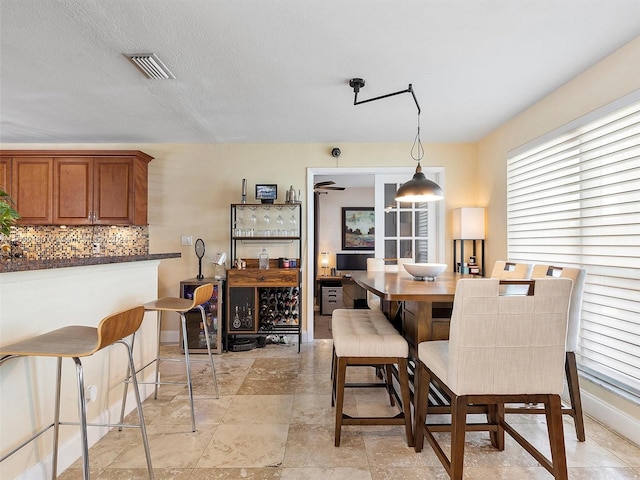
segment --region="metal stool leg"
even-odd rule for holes
[[[61,379],[62,357],[58,357],[57,360],[56,389],[54,419],[53,429],[54,427],[53,440],[52,465],[52,477],[54,480],[57,476],[58,448],[59,436],[60,409],[61,387]]]
[[[156,343],[157,347],[155,363],[156,365],[155,378],[155,382],[154,399],[158,400],[157,399],[158,393],[159,380],[160,352],[161,328],[162,324],[163,312],[158,310],[157,325],[157,341]]]
[[[143,442],[150,480],[154,480],[154,475],[152,467],[150,450],[143,413],[142,403],[139,391],[137,380],[135,373],[135,365],[133,357],[133,347],[123,339],[117,342],[124,344],[127,349],[129,361],[128,360],[129,370],[134,372],[131,378],[133,385],[140,425],[141,433],[143,438]]]
[[[209,331],[207,324],[205,311],[201,304],[197,308],[200,310],[205,334],[205,338],[207,349],[208,357],[212,372],[214,386],[216,398],[217,400],[219,397],[219,393],[218,388],[217,377],[212,354],[210,342]]]
[[[88,447],[87,430],[86,408],[83,370],[82,363],[78,357],[72,357],[76,365],[77,382],[78,390],[78,404],[80,424],[80,431],[82,448],[83,472],[83,480],[89,480],[90,476]]]
[[[181,324],[183,335],[183,342],[187,379],[188,394],[189,396],[191,413],[192,425],[192,431],[195,432],[196,431],[195,420],[195,414],[193,393],[191,371],[191,367],[188,343],[187,333],[186,318],[184,313],[180,313],[181,320]]]

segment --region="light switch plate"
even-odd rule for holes
[[[181,237],[181,245],[184,246],[189,246],[193,245],[193,243],[192,236],[184,235],[182,236]]]

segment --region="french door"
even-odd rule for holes
[[[375,208],[376,214],[375,237],[375,257],[391,259],[400,258],[412,258],[416,262],[438,262],[442,260],[444,252],[443,243],[444,237],[441,202],[429,202],[417,203],[397,202],[393,199],[398,188],[409,179],[406,174],[402,175],[378,174],[375,178]],[[442,181],[437,173],[433,174],[426,173],[427,177],[436,182]]]

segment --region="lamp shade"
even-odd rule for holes
[[[480,207],[463,207],[453,210],[453,239],[485,239],[485,209]]]
[[[440,200],[444,197],[441,187],[431,180],[428,180],[422,172],[420,165],[418,164],[416,171],[412,179],[405,183],[397,190],[395,198],[396,201],[407,202],[424,202]]]

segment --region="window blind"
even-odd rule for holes
[[[560,129],[511,153],[507,163],[507,210],[508,258],[512,261],[524,261],[585,268],[587,272],[577,359],[579,369],[636,401],[640,401],[640,97],[637,92],[631,96]]]

